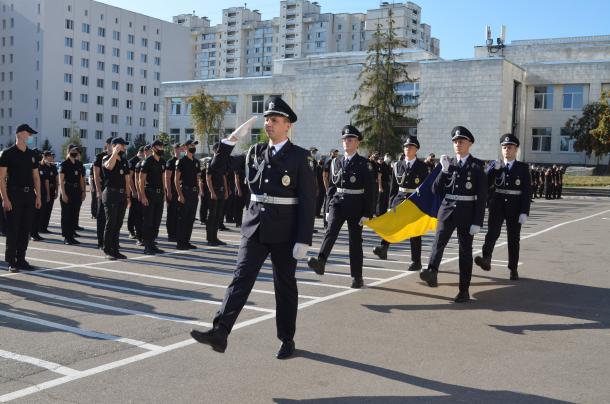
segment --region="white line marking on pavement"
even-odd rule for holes
[[[41,325],[47,327],[61,330],[88,337],[123,343],[152,351],[157,351],[163,347],[136,340],[94,331],[87,330],[75,327],[68,326],[58,323],[40,319],[0,310],[0,316],[12,318],[22,321]]]
[[[55,363],[32,357],[11,352],[0,349],[0,357],[24,363],[26,363],[42,368],[49,370],[55,373],[61,374],[66,376],[71,375],[78,373],[78,371],[62,365]]]

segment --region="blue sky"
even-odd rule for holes
[[[451,59],[473,57],[473,46],[484,44],[484,25],[491,25],[494,36],[498,35],[501,24],[507,25],[507,43],[512,40],[597,35],[610,35],[610,0],[582,0],[577,2],[564,0],[459,0],[413,0],[422,7],[422,22],[432,25],[432,35],[440,39],[441,57]],[[233,6],[244,6],[244,1],[224,0],[220,1],[202,0],[102,0],[102,2],[162,19],[170,21],[173,15],[195,11],[198,16],[207,16],[213,24],[221,22],[221,9]],[[372,8],[377,8],[380,2],[373,0],[318,0],[322,12],[362,12]],[[280,0],[251,0],[247,2],[248,8],[261,10],[263,20],[279,16]]]

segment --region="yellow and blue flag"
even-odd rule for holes
[[[381,237],[385,240],[391,243],[396,243],[414,237],[422,236],[427,232],[436,229],[437,223],[437,215],[442,199],[432,193],[432,188],[434,181],[441,169],[441,165],[439,163],[426,179],[411,196],[393,209],[380,216],[364,222],[363,224],[371,228]]]

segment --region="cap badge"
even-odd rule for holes
[[[350,178],[350,182],[353,183],[357,182],[356,181],[356,177],[355,176],[351,176]]]
[[[282,184],[287,187],[288,186],[290,185],[291,181],[290,177],[288,175],[284,175],[281,180]]]
[[[521,182],[520,179],[516,179],[515,181],[515,185],[519,186]]]
[[[460,136],[460,130],[456,130],[455,135],[456,136]]]
[[[508,142],[510,139],[508,136],[505,138],[505,142]]]
[[[470,182],[466,182],[465,187],[468,190],[472,189],[472,183]]]
[[[270,102],[268,105],[268,110],[274,110],[275,106],[274,102]]]

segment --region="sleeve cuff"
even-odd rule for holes
[[[231,146],[235,146],[237,142],[235,141],[230,141],[227,139],[223,139],[220,141],[224,144]]]

